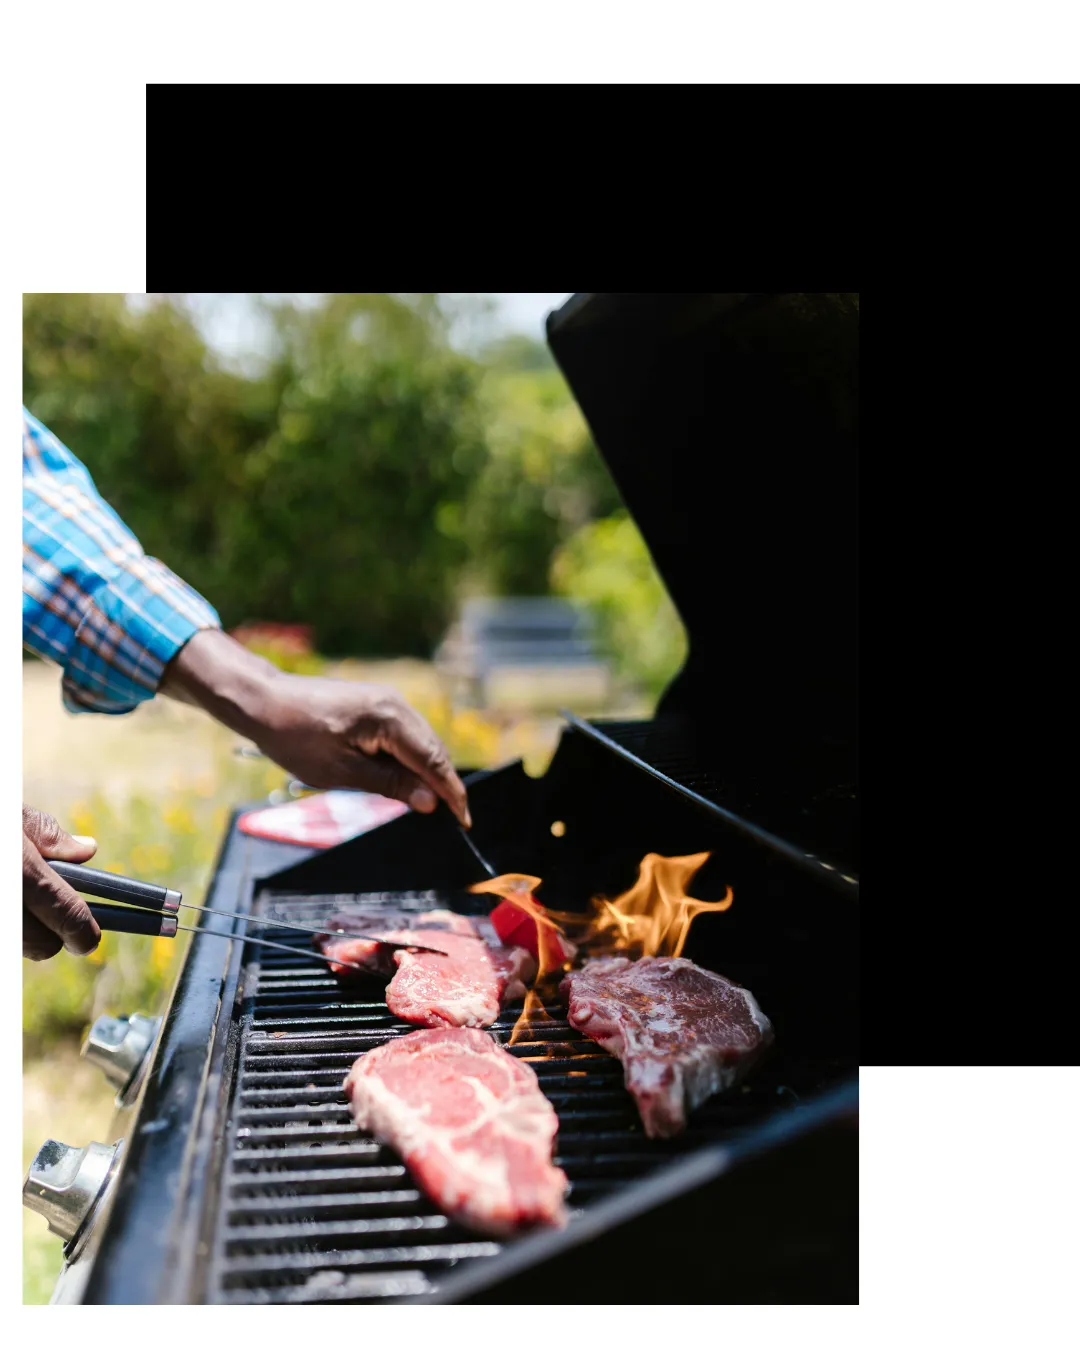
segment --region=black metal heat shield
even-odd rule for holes
[[[431,815],[408,812],[368,833],[318,853],[263,880],[277,891],[296,891],[314,895],[361,889],[365,891],[462,890],[488,876],[463,838],[457,822],[444,806]],[[478,771],[465,777],[474,824],[472,834],[477,846],[498,871],[526,871],[519,842],[528,837],[537,810],[538,780],[530,779],[519,761],[496,771]]]
[[[693,802],[613,752],[583,727],[566,726],[545,776],[531,779],[518,761],[497,770],[477,772],[466,777],[476,845],[499,872],[529,873],[543,878],[542,900],[551,908],[581,910],[596,893],[614,894],[633,883],[640,858],[649,851],[671,856],[713,849],[723,857],[723,868],[709,864],[698,883],[710,887],[740,881],[743,857],[750,868],[798,869],[816,889],[837,890],[855,900],[859,892],[800,846],[763,830],[755,823],[704,801]],[[338,846],[318,852],[292,866],[260,878],[256,888],[316,895],[356,891],[463,890],[487,877],[449,812],[442,809],[431,816],[409,813]],[[851,905],[843,904],[844,923]]]

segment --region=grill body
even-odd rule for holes
[[[532,781],[516,766],[475,776],[469,787],[478,841],[495,865],[533,870],[546,879],[540,895],[556,908],[581,908],[595,891],[613,894],[631,882],[642,853],[713,852],[693,887],[699,899],[719,898],[728,883],[736,893],[731,910],[696,921],[684,954],[750,987],[776,1027],[776,1046],[744,1085],[701,1106],[678,1141],[647,1141],[617,1062],[568,1027],[557,1006],[510,1051],[529,1060],[560,1118],[556,1157],[571,1181],[569,1229],[499,1244],[454,1227],[414,1186],[398,1158],[351,1126],[341,1087],[356,1056],[412,1028],[390,1015],[377,987],[340,988],[300,936],[285,929],[264,931],[297,947],[296,957],[194,938],[127,1139],[117,1190],[83,1265],[78,1297],[87,1302],[527,1302],[746,1301],[851,1301],[855,1299],[856,1133],[850,1126],[857,1061],[857,904],[812,857],[799,865],[762,835],[646,773],[597,738],[570,727],[545,778]],[[283,847],[229,833],[209,903],[312,923],[343,907],[374,916],[382,909],[446,906],[483,916],[490,902],[463,889],[479,877],[475,860],[450,822],[409,814],[351,842],[273,870]],[[718,1215],[735,1216],[741,1195],[747,1232],[763,1235],[753,1261],[729,1258],[702,1236]],[[646,1288],[633,1258],[647,1251],[655,1283]],[[507,1042],[517,1011],[503,1013],[493,1032]],[[583,1260],[601,1279],[568,1278]],[[404,884],[409,877],[426,879],[423,891]]]
[[[343,994],[310,955],[262,957],[224,918],[203,918],[237,942],[192,941],[126,1139],[119,1177],[80,1261],[64,1275],[62,1300],[105,1303],[450,1302],[851,1302],[857,1299],[858,852],[856,823],[856,473],[858,414],[858,299],[848,295],[578,295],[549,321],[549,342],[688,629],[689,658],[650,723],[569,724],[546,776],[533,781],[518,764],[469,780],[476,843],[497,869],[543,876],[542,899],[555,909],[583,909],[591,895],[624,891],[644,854],[713,853],[693,889],[705,901],[735,890],[732,909],[695,922],[684,955],[749,987],[776,1028],[776,1045],[745,1086],[700,1108],[680,1141],[646,1141],[616,1062],[571,1031],[557,1010],[512,1052],[528,1056],[561,1120],[556,1152],[572,1183],[570,1227],[500,1245],[457,1230],[413,1188],[398,1159],[350,1127],[340,1084],[353,1057],[405,1031],[376,993]],[[415,906],[470,907],[479,865],[448,818],[408,814],[338,848],[310,856],[229,830],[207,903],[224,908],[319,917],[341,902],[370,911],[392,894]],[[494,1029],[505,1040],[516,1016],[509,1009]]]
[[[247,967],[240,1007],[240,1044],[206,1299],[217,1303],[442,1300],[455,1280],[501,1255],[502,1245],[458,1228],[421,1194],[394,1152],[355,1131],[342,1095],[342,1080],[357,1056],[415,1028],[394,1018],[376,992],[343,993],[326,968],[300,950],[295,958],[263,953]],[[832,1063],[776,1057],[740,1089],[703,1104],[686,1134],[673,1142],[646,1139],[617,1062],[569,1026],[560,1007],[550,1006],[511,1047],[508,1043],[519,1009],[507,1008],[491,1031],[510,1053],[530,1064],[559,1117],[556,1161],[567,1173],[575,1225],[601,1201],[677,1159],[713,1145],[710,1164],[716,1166],[715,1146],[777,1116],[790,1116],[803,1096],[812,1097],[836,1072]],[[408,911],[436,907],[473,908],[472,898],[462,894],[349,895],[315,899],[267,892],[258,903],[272,917],[320,921],[338,909],[375,916],[388,905]]]

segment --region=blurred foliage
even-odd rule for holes
[[[325,660],[314,651],[311,640],[311,625],[288,625],[272,623],[243,625],[231,631],[231,636],[252,652],[264,658],[280,669],[289,673],[307,675],[321,674],[325,668]]]
[[[263,361],[242,371],[226,368],[207,347],[182,296],[156,296],[134,307],[118,294],[31,294],[24,298],[24,402],[85,462],[101,491],[145,546],[212,601],[227,628],[254,623],[314,624],[314,647],[329,656],[430,655],[463,593],[546,594],[553,554],[573,537],[575,559],[591,537],[586,526],[619,510],[618,496],[581,415],[545,344],[526,337],[505,337],[471,358],[454,349],[447,336],[452,316],[433,294],[330,294],[311,305],[263,303],[271,343]],[[631,622],[613,653],[627,674],[655,668],[655,658],[639,648],[639,627]],[[609,587],[599,603],[607,614],[616,594]]]
[[[545,345],[516,335],[492,345],[484,353],[486,371],[481,388],[489,455],[469,497],[467,525],[476,550],[478,589],[506,595],[543,595],[549,591],[548,576],[553,550],[588,521],[618,508],[619,498],[610,477],[591,440],[583,417]]]
[[[390,295],[332,295],[318,309],[272,308],[277,348],[265,380],[274,393],[276,417],[267,438],[244,457],[244,492],[229,515],[227,554],[242,581],[246,611],[286,622],[309,621],[317,625],[317,646],[329,653],[426,655],[443,631],[455,601],[456,584],[470,552],[461,521],[469,487],[483,464],[484,446],[477,396],[478,373],[472,363],[447,346],[433,297],[415,297],[412,304]]]
[[[225,534],[230,503],[245,489],[240,467],[247,451],[268,435],[276,412],[266,386],[217,370],[189,316],[177,305],[162,302],[133,313],[120,295],[48,294],[24,297],[24,403],[86,463],[101,492],[134,531],[149,554],[160,557],[228,613],[236,591]]]
[[[623,674],[637,682],[653,699],[657,698],[682,665],[687,651],[685,629],[660,580],[646,546],[634,522],[624,510],[585,525],[554,555],[551,580],[557,592],[588,605],[596,616],[598,636],[604,650],[621,664]]]

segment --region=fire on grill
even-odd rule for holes
[[[723,901],[697,901],[685,893],[684,886],[710,857],[707,853],[668,859],[649,853],[642,861],[636,884],[614,899],[594,896],[586,913],[548,911],[534,895],[542,879],[515,873],[489,879],[470,887],[470,892],[504,897],[490,917],[501,940],[519,943],[537,957],[538,969],[510,1038],[513,1045],[535,1020],[545,1021],[543,995],[553,996],[558,979],[578,955],[588,958],[615,953],[632,957],[681,955],[692,921],[698,914],[723,912],[734,900],[729,886]]]
[[[450,821],[408,813],[335,848],[304,856],[229,828],[206,903],[272,920],[320,924],[347,912],[371,935],[388,915],[420,927],[443,911],[472,926],[489,945],[523,951],[539,969],[526,998],[504,990],[489,1026],[421,1029],[393,1012],[379,983],[343,986],[293,931],[266,929],[292,953],[245,948],[241,926],[208,914],[203,923],[236,934],[236,943],[192,943],[103,1197],[70,1253],[61,1300],[106,1303],[494,1302],[823,1303],[857,1302],[858,893],[855,564],[858,305],[845,295],[578,295],[549,322],[549,341],[687,628],[689,657],[649,720],[567,719],[546,774],[532,779],[515,763],[467,779],[476,846],[502,876],[489,876]],[[486,1193],[487,1231],[408,1139],[404,1111],[368,1083],[360,1130],[342,1086],[368,1060],[390,1084],[407,1045],[454,1056],[472,1038],[492,1095],[516,1100],[535,1125],[536,1216],[562,1217],[544,1187],[563,1175],[568,1223],[508,1237],[502,1198]]]
[[[399,969],[387,991],[388,1009],[410,1023],[426,1027],[359,1057],[346,1076],[345,1090],[356,1124],[401,1154],[424,1194],[467,1229],[505,1235],[531,1223],[564,1224],[565,1175],[550,1165],[557,1118],[541,1096],[535,1073],[475,1030],[496,1021],[497,967],[516,962],[516,948],[491,948],[465,918],[434,910],[440,928],[398,925],[387,936],[398,942],[440,933],[443,955],[394,952]],[[539,958],[539,970],[506,1044],[520,1044],[549,1022],[542,997],[565,992],[569,1024],[619,1059],[649,1138],[671,1137],[686,1128],[686,1112],[736,1082],[771,1039],[771,1027],[749,992],[679,956],[695,915],[726,910],[733,900],[730,886],[722,902],[701,902],[686,895],[682,886],[710,856],[706,853],[673,859],[647,854],[635,885],[617,899],[595,898],[587,914],[548,914],[533,895],[540,879],[515,873],[471,886],[471,893],[500,895],[533,929],[529,935],[503,917],[501,936],[512,930]],[[565,942],[559,920],[581,929],[577,944]],[[582,954],[588,960],[584,970],[570,971],[557,989],[558,977]],[[599,949],[638,955],[590,960]],[[410,999],[394,987],[411,978]],[[331,940],[353,951],[348,938]],[[330,922],[348,924],[347,914]]]

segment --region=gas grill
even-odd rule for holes
[[[549,338],[689,629],[689,661],[649,722],[584,721],[569,715],[549,770],[533,780],[518,763],[467,777],[476,843],[497,869],[543,876],[540,898],[555,909],[583,910],[592,894],[615,894],[632,884],[642,855],[711,852],[692,889],[704,901],[735,891],[733,907],[695,922],[684,955],[749,987],[775,1026],[776,1045],[743,1085],[702,1105],[678,1140],[647,1140],[616,1061],[570,1027],[554,1004],[510,1047],[519,1008],[507,1007],[491,1032],[533,1067],[560,1120],[555,1159],[570,1179],[568,1228],[497,1243],[456,1226],[417,1190],[398,1156],[351,1125],[341,1082],[356,1057],[410,1030],[367,985],[345,990],[288,928],[261,930],[296,949],[294,956],[245,947],[239,924],[206,918],[235,943],[192,942],[134,1106],[121,1113],[124,1148],[73,1237],[59,1301],[244,1303],[852,1302],[857,1300],[858,875],[854,701],[853,481],[858,309],[848,297],[782,296],[577,296],[549,322]],[[483,874],[449,817],[407,814],[329,851],[309,853],[227,832],[207,904],[286,921],[318,922],[343,909],[376,919],[380,911],[452,908],[485,922],[491,899],[467,892]],[[687,532],[704,519],[703,489],[682,500],[688,465],[705,463],[729,431],[730,456],[744,449],[762,462],[729,470],[728,481],[748,492],[746,516],[732,524],[733,574],[703,566],[713,543]],[[820,475],[796,469],[800,502],[775,501],[777,465],[786,455],[816,459]],[[642,448],[663,427],[668,439],[663,457]],[[776,590],[784,566],[797,571],[788,594]],[[799,608],[814,596],[813,625]]]

